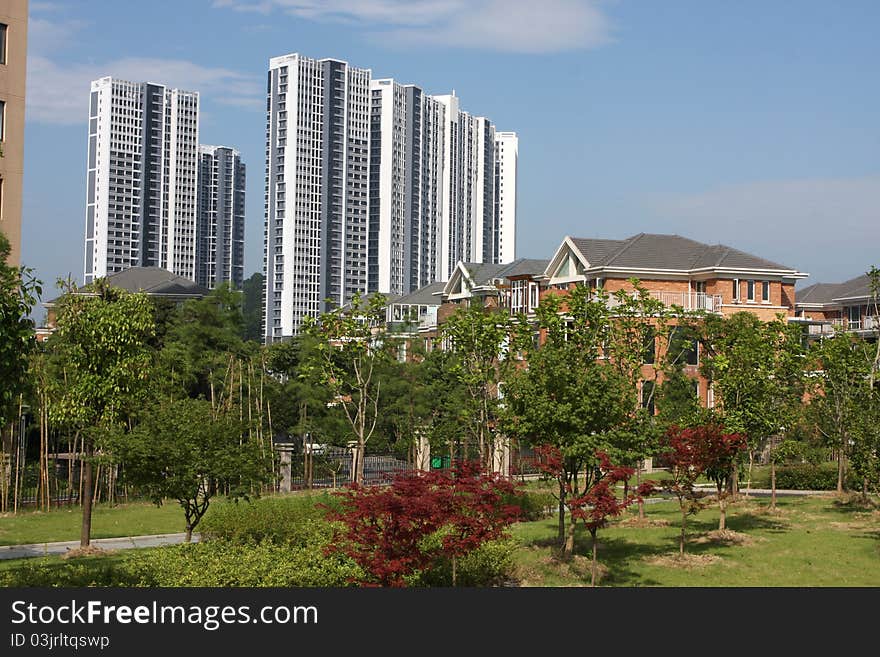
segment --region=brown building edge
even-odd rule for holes
[[[0,98],[5,104],[2,119],[3,130],[2,139],[2,156],[0,160],[0,229],[10,242],[11,252],[7,264],[17,266],[21,261],[22,184],[23,180],[25,113],[26,64],[27,44],[28,0],[0,0],[0,23],[6,26],[5,54],[5,63],[0,63]]]

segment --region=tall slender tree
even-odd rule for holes
[[[99,279],[82,290],[71,284],[58,302],[56,330],[46,343],[56,361],[59,375],[55,381],[50,419],[55,424],[80,433],[83,441],[82,469],[83,478],[81,547],[90,545],[92,504],[93,463],[110,435],[128,428],[133,413],[144,400],[152,372],[153,352],[148,345],[155,332],[154,308],[145,293],[133,294],[109,285],[105,279]]]

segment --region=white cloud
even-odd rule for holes
[[[31,20],[31,26],[36,25],[29,48],[27,78],[27,119],[45,123],[74,125],[82,124],[86,117],[89,87],[92,80],[109,75],[137,82],[154,81],[190,91],[198,91],[203,97],[210,97],[212,102],[241,107],[260,108],[264,100],[264,92],[259,81],[250,76],[224,68],[208,67],[184,60],[130,57],[101,64],[72,63],[54,55],[55,50],[63,48],[86,23],[79,21],[53,22],[41,19]]]
[[[651,203],[652,213],[659,216],[665,232],[678,232],[688,237],[714,243],[720,242],[811,272],[811,282],[843,280],[862,273],[872,264],[879,264],[876,245],[880,243],[880,174],[857,178],[766,181],[719,187],[705,192],[662,198]]]
[[[78,32],[89,24],[85,21],[76,19],[61,21],[53,21],[36,17],[30,17],[28,21],[28,52],[44,54],[62,49],[71,43]]]
[[[597,0],[475,0],[264,0],[255,3],[244,0],[215,0],[213,7],[264,13],[277,9],[294,16],[314,20],[367,23],[372,29],[368,34],[386,44],[403,46],[412,44],[532,53],[543,53],[596,47],[611,41],[610,25]]]

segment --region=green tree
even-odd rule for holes
[[[583,285],[564,295],[547,295],[536,310],[538,326],[546,338],[542,345],[528,353],[528,365],[511,374],[504,386],[505,415],[504,428],[509,434],[536,446],[549,446],[559,451],[560,463],[554,470],[558,472],[558,537],[566,555],[572,554],[575,523],[570,523],[567,534],[565,524],[566,502],[569,495],[577,496],[582,482],[584,490],[589,489],[600,475],[597,452],[610,452],[620,445],[618,431],[629,426],[637,405],[629,379],[606,359],[601,357],[607,341],[611,316],[607,297],[595,294]]]
[[[8,494],[7,454],[13,453],[12,423],[16,407],[20,409],[29,363],[29,356],[34,348],[34,325],[28,316],[41,295],[41,282],[35,278],[31,269],[24,267],[15,267],[7,263],[11,249],[8,239],[0,232],[0,492],[0,508],[6,509]]]
[[[864,340],[848,332],[842,331],[831,337],[812,343],[810,353],[810,362],[813,370],[810,409],[817,428],[837,454],[838,468],[837,492],[842,493],[845,486],[847,460],[868,428],[870,414],[874,413],[876,401],[870,386],[870,364],[864,355],[867,345]]]
[[[376,429],[380,396],[382,392],[381,382],[377,375],[378,364],[388,359],[394,347],[392,337],[387,334],[385,319],[385,296],[373,295],[365,299],[356,293],[350,304],[322,314],[317,318],[306,318],[304,333],[314,341],[314,348],[310,350],[308,359],[301,367],[301,376],[327,387],[333,396],[330,403],[341,407],[358,445],[353,471],[355,483],[363,484],[363,468],[366,445]]]
[[[262,331],[264,283],[265,279],[262,273],[257,272],[244,280],[242,288],[243,298],[242,302],[243,326],[243,339],[261,343],[264,337]]]
[[[249,357],[255,351],[253,346],[247,346],[242,339],[243,323],[241,308],[242,295],[227,283],[220,285],[204,298],[188,300],[177,307],[167,321],[164,338],[159,356],[161,383],[167,394],[178,392],[181,388],[192,398],[204,397],[216,404],[229,377],[230,359]]]
[[[114,454],[123,464],[123,473],[126,481],[146,491],[154,503],[160,506],[167,497],[176,500],[184,510],[187,542],[215,496],[224,493],[234,499],[245,497],[259,491],[258,486],[270,480],[272,463],[262,452],[256,441],[248,440],[245,428],[236,416],[223,412],[215,412],[208,401],[181,397],[171,401],[160,401],[146,412],[138,426],[129,433],[113,441]]]
[[[0,428],[4,427],[12,420],[14,403],[22,390],[28,367],[28,356],[34,346],[34,323],[28,316],[42,293],[42,284],[33,276],[33,270],[26,267],[15,267],[6,263],[11,250],[8,239],[0,232]]]
[[[472,438],[476,444],[480,462],[491,471],[499,407],[499,383],[506,380],[507,374],[515,368],[517,361],[513,356],[518,350],[516,344],[519,330],[526,327],[525,321],[514,322],[505,310],[473,304],[466,307],[461,307],[445,321],[441,329],[442,338],[446,340],[454,356],[449,362],[451,369],[467,393],[467,409],[471,419],[464,426],[464,434]],[[469,445],[465,444],[464,449],[466,456]]]
[[[801,328],[797,325],[787,323],[783,316],[766,323],[750,312],[740,312],[728,317],[708,316],[703,319],[701,341],[705,351],[700,368],[714,389],[716,402],[715,415],[728,432],[746,435],[748,443],[749,478],[756,453],[770,439],[794,424],[801,408],[805,390],[804,370],[805,360]]]
[[[100,279],[80,290],[74,285],[68,288],[57,304],[56,330],[46,343],[56,364],[53,396],[54,402],[50,408],[50,419],[55,425],[82,433],[84,445],[81,547],[87,547],[90,541],[92,500],[92,465],[96,452],[100,452],[109,435],[125,430],[138,406],[144,401],[152,373],[153,355],[149,345],[155,331],[154,308],[146,294],[133,294],[107,284],[106,279]]]

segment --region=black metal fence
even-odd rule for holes
[[[5,470],[0,462],[0,508],[5,511],[29,508],[45,508],[46,504],[52,507],[78,505],[83,492],[84,485],[80,460],[51,454],[45,476],[41,481],[39,463],[34,460],[16,468],[13,461],[7,458]],[[120,481],[120,472],[118,466],[97,466],[93,467],[93,498],[95,502],[123,502],[144,497],[135,490]]]
[[[291,490],[299,490],[311,488],[332,488],[346,485],[353,480],[352,469],[354,461],[352,449],[341,447],[327,447],[308,453],[295,453],[291,455]],[[376,485],[388,483],[398,474],[416,470],[412,464],[393,456],[369,455],[364,458],[364,485]]]

